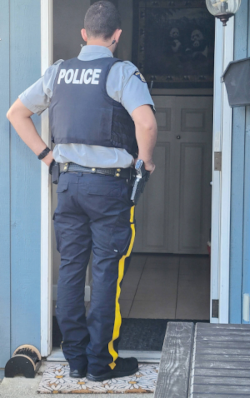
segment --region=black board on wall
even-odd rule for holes
[[[108,0],[111,2],[117,7],[118,7],[118,0]],[[91,0],[91,5],[96,2],[100,0]]]
[[[157,1],[145,0],[134,0],[133,43],[133,61],[138,67],[148,82],[154,81],[154,87],[163,88],[203,88],[213,87],[214,57],[215,19],[209,13],[203,0],[193,0],[187,1],[179,0],[171,1],[161,0]]]

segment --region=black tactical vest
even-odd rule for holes
[[[107,77],[112,66],[117,62],[123,62],[114,58],[109,57],[86,61],[81,61],[77,57],[60,63],[54,85],[50,108],[50,123],[52,135],[52,141],[56,144],[66,144],[73,143],[121,148],[126,149],[130,154],[135,155],[137,148],[135,134],[135,125],[130,115],[120,103],[110,98],[107,93],[106,88]]]

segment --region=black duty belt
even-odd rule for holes
[[[61,163],[60,166],[60,173],[65,172],[79,172],[91,174],[100,174],[123,178],[128,179],[130,180],[132,177],[134,169],[130,167],[128,168],[97,168],[93,167],[93,168],[83,166],[70,162],[68,163]]]

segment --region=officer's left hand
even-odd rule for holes
[[[53,155],[53,151],[51,150],[45,158],[41,160],[48,166],[50,166],[50,165],[54,158]]]

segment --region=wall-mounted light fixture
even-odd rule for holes
[[[206,0],[206,5],[210,13],[217,18],[219,18],[223,24],[223,26],[226,26],[227,22],[228,21],[230,17],[234,16],[235,14],[238,10],[241,4],[241,0]]]

